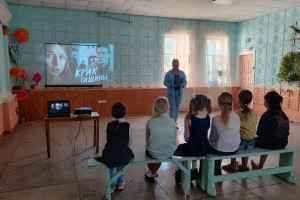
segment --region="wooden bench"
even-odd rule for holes
[[[181,173],[181,186],[187,196],[191,195],[190,194],[190,177],[191,161],[196,160],[200,160],[204,158],[198,157],[180,157],[174,156],[170,158],[164,159],[154,159],[144,155],[139,155],[134,157],[129,164],[125,165],[122,170],[121,170],[115,174],[114,175],[114,176],[110,178],[109,168],[104,164],[99,162],[94,159],[89,159],[88,162],[88,168],[90,169],[101,168],[105,168],[106,178],[106,198],[109,200],[111,199],[110,186],[115,181],[128,170],[131,166],[139,164],[153,163],[172,162],[176,164],[184,173]]]
[[[216,192],[215,185],[216,182],[221,182],[230,180],[234,180],[251,177],[261,176],[273,174],[291,183],[295,183],[296,179],[293,175],[294,166],[295,158],[295,153],[300,150],[296,147],[290,146],[286,146],[286,148],[277,150],[271,150],[258,148],[254,148],[249,150],[239,150],[236,154],[227,156],[223,156],[210,154],[206,156],[206,158],[202,160],[202,166],[201,179],[197,179],[197,184],[205,191],[212,196],[216,196]],[[280,154],[279,163],[278,167],[263,169],[235,173],[220,175],[214,175],[215,162],[216,160],[246,157],[265,155],[271,155],[274,154]]]

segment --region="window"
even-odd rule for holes
[[[180,67],[184,67],[187,68],[189,63],[189,35],[187,34],[173,34],[167,33],[165,34],[164,35],[163,62],[163,66],[164,74],[165,74],[170,70],[172,69],[172,60],[174,59],[178,59],[180,63]],[[187,72],[186,70],[183,71]]]
[[[206,52],[206,71],[205,82],[208,84],[226,84],[231,80],[226,80],[229,78],[226,78],[225,74],[230,72],[229,67],[228,43],[228,37],[208,37],[207,39]]]

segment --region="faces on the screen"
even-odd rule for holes
[[[106,66],[108,63],[109,57],[109,53],[107,48],[99,47],[96,48],[96,53],[97,61],[98,65],[101,65]]]
[[[64,48],[61,47],[61,45],[55,44],[51,45],[48,45],[46,51],[46,57],[47,69],[48,73],[55,77],[59,76],[62,72],[67,62],[67,54],[64,49]]]
[[[99,66],[101,63],[101,47],[97,47],[96,50],[96,52],[97,62]]]
[[[63,105],[62,103],[56,103],[55,105],[55,109],[58,110],[62,109]]]
[[[104,66],[108,64],[109,57],[109,53],[107,48],[100,48],[100,54],[101,52],[100,59],[101,65],[105,65]]]

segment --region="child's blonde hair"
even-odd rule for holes
[[[187,115],[186,114],[186,119],[190,120],[192,116],[198,114],[198,111],[202,111],[205,107],[209,115],[212,111],[211,104],[211,100],[206,96],[202,94],[197,94],[193,96],[190,102],[189,109],[189,111]]]
[[[218,104],[221,110],[221,121],[223,124],[225,129],[227,129],[230,121],[230,114],[232,110],[232,99],[233,99],[232,95],[228,92],[222,92],[218,97]]]
[[[153,108],[153,114],[152,118],[155,118],[161,116],[162,113],[164,113],[168,112],[169,108],[169,103],[167,98],[165,97],[159,97],[155,100]]]

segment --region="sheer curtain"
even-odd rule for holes
[[[190,68],[190,30],[184,27],[182,27],[175,25],[172,32],[170,33],[165,33],[164,36],[164,47],[163,52],[164,66],[164,74],[169,71],[172,67],[172,60],[174,59],[178,59],[180,63],[180,69],[184,71],[187,74],[189,74]]]
[[[188,83],[188,87],[192,87],[192,93],[197,93],[201,92],[212,97],[212,106],[217,108],[217,97],[220,92],[225,91],[225,87],[231,87],[229,58],[229,37],[227,28],[216,29],[216,27],[212,27],[201,25],[195,25],[189,31],[184,27],[178,25],[173,27],[173,33],[184,33],[189,35],[189,64],[183,65],[181,61],[180,67],[186,74]],[[187,92],[182,103],[186,107],[189,103],[191,92]]]
[[[227,31],[225,28],[218,30],[214,27],[210,27],[197,25],[192,28],[191,35],[190,45],[191,53],[191,73],[189,82],[189,86],[196,87],[231,86],[230,74],[229,55],[229,39]]]
[[[230,74],[228,47],[228,37],[220,35],[221,36],[215,35],[208,35],[207,37],[206,66],[206,83],[209,85],[225,86],[229,86],[231,85]]]

